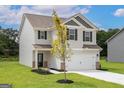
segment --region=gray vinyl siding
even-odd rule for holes
[[[118,62],[124,62],[124,31],[123,31],[120,33],[111,40],[109,41],[107,45],[108,45],[108,59],[109,61]]]
[[[71,20],[66,23],[64,24],[67,25],[78,26],[79,26],[77,23],[72,20]]]
[[[74,18],[83,25],[88,28],[92,28],[91,29],[93,28],[86,22],[78,16]]]

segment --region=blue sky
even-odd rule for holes
[[[52,14],[52,10],[55,9],[57,12],[59,16],[64,17],[69,17],[75,14],[80,12],[81,13],[86,17],[98,27],[102,29],[116,28],[120,28],[124,27],[124,6],[122,5],[100,5],[86,6],[81,5],[77,6],[78,5],[68,6],[51,6],[53,5],[47,6],[42,5],[40,6],[19,6],[13,5],[15,6],[0,6],[0,25],[4,28],[11,27],[15,29],[18,29],[20,24],[21,18],[24,12],[25,13],[30,13],[46,15],[50,15]]]

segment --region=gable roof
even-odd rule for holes
[[[88,28],[94,28],[91,26],[81,18],[78,16],[76,16],[75,19],[81,23],[83,25]]]
[[[82,25],[87,28],[96,29],[100,29],[96,26],[84,16],[80,13],[78,13],[68,18],[64,23],[69,22],[67,21],[71,19],[74,20],[72,19],[73,17],[75,22],[76,21],[81,25]]]
[[[124,30],[121,30],[119,31],[112,36],[108,39],[107,39],[105,43],[108,43],[110,41],[122,32],[124,31]]]
[[[34,14],[28,14],[26,13],[24,14],[27,19],[28,19],[30,23],[33,27],[34,28],[44,28],[53,26],[53,21],[51,16],[38,15]],[[65,18],[61,18],[62,21],[65,21],[67,19]]]
[[[33,14],[24,13],[24,15],[23,16],[27,18],[29,21],[33,28],[41,28],[52,27],[53,25],[53,23],[52,16],[47,16],[43,15]],[[76,20],[79,22],[77,23],[75,22],[75,24],[70,23],[72,24],[71,25],[79,26],[78,25],[80,24],[78,24],[79,23],[85,26],[87,28],[94,28],[99,29],[97,27],[86,18],[81,14],[79,13],[76,14],[68,18],[61,18],[62,22],[64,23],[68,23],[68,20],[72,18],[75,18],[75,19]],[[83,20],[78,20],[80,19],[78,18],[77,20],[76,18],[77,17],[79,16],[80,18],[81,19]]]
[[[79,24],[78,24],[73,20],[71,20],[67,22],[64,24],[67,25],[79,26]]]

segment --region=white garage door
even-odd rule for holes
[[[72,55],[71,61],[67,63],[66,67],[67,65],[67,70],[88,70],[93,69],[91,70],[96,69],[96,56],[92,54],[91,55],[87,55],[75,54],[76,55]]]

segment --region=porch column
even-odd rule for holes
[[[35,50],[35,67],[37,70],[38,66],[38,50]]]

